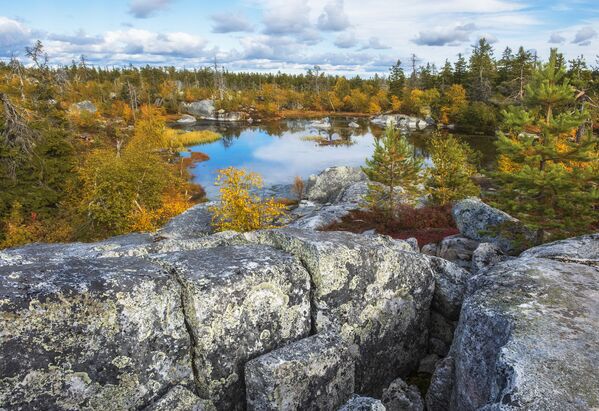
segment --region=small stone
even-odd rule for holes
[[[413,237],[412,237],[405,240],[410,245],[414,252],[419,252],[420,250],[417,239]]]
[[[370,397],[366,397],[355,395],[345,404],[337,411],[387,411],[386,407],[383,404],[380,400]]]
[[[473,273],[479,273],[491,267],[496,264],[509,258],[504,253],[499,246],[491,243],[482,243],[473,251],[471,269]]]
[[[409,385],[400,378],[396,378],[384,391],[382,397],[382,401],[387,410],[392,411],[424,411],[424,405],[422,397],[417,387],[413,385]]]
[[[430,243],[424,245],[421,250],[421,253],[433,256],[437,256],[437,253],[438,247],[437,243]]]

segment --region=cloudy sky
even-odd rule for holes
[[[453,61],[458,53],[469,53],[474,42],[483,35],[492,42],[498,55],[507,46],[534,49],[541,56],[547,56],[550,47],[558,47],[569,58],[583,54],[594,65],[599,51],[599,0],[302,0],[51,0],[0,0],[0,59],[21,55],[25,46],[39,39],[44,42],[52,64],[66,64],[83,54],[94,65],[151,64],[184,67],[204,66],[216,60],[231,70],[281,71],[300,72],[316,64],[328,72],[363,74],[383,73],[399,58],[407,64],[409,54],[414,53],[424,62],[429,61],[442,64],[447,57]]]

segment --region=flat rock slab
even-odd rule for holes
[[[193,337],[193,361],[198,392],[202,398],[212,400],[217,408],[223,410],[243,409],[245,401],[243,368],[247,361],[287,343],[306,337],[310,330],[310,284],[309,275],[299,261],[290,255],[266,246],[255,245],[217,247],[212,249],[172,253],[158,257],[161,263],[171,267],[180,281],[183,291],[183,303],[188,325]]]
[[[0,267],[0,331],[0,404],[7,409],[136,409],[146,404],[174,384],[191,380],[190,339],[185,327],[178,282],[160,267],[138,258],[123,257],[116,259],[95,259],[65,258],[58,262],[33,263]]]
[[[287,410],[334,410],[350,399],[354,391],[354,365],[347,343],[334,333],[322,333],[293,343],[255,359],[246,364],[246,386],[248,402],[248,410],[264,411]]]
[[[599,408],[599,269],[592,266],[541,258],[527,257],[500,263],[474,279],[471,295],[466,298],[451,352],[455,366],[451,404],[452,410],[473,410],[481,408],[497,410],[520,408],[531,410],[586,410]]]
[[[344,232],[315,232],[291,229],[283,229],[248,233],[245,237],[250,241],[267,244],[297,256],[310,273],[312,284],[312,314],[314,327],[318,333],[333,329],[338,331],[349,344],[356,357],[356,391],[379,396],[383,388],[399,375],[405,375],[417,367],[420,358],[426,351],[428,318],[434,287],[434,278],[428,257],[412,252],[409,244],[382,236],[365,236]]]

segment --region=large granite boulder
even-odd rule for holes
[[[154,258],[170,268],[181,284],[183,306],[186,316],[186,323],[192,335],[192,356],[196,384],[200,397],[211,400],[219,410],[234,410],[243,409],[245,402],[243,369],[247,361],[290,342],[306,337],[310,331],[310,277],[298,260],[287,254],[266,246],[254,245],[226,246],[216,248],[159,255]]]
[[[528,256],[500,263],[473,279],[471,292],[465,300],[450,355],[454,362],[451,402],[451,410],[505,410],[519,408],[534,410],[589,410],[599,406],[599,328],[596,323],[599,313],[599,270],[596,266],[574,262],[559,261],[576,252],[568,249],[563,252],[552,252],[551,259]],[[575,239],[570,242],[575,245],[581,239]]]
[[[64,257],[58,261],[41,259],[35,262],[25,251],[21,264],[0,266],[0,403],[5,409],[16,410],[47,409],[139,409],[175,384],[191,382],[190,337],[185,326],[179,284],[167,271],[156,265],[136,257],[102,258]]]
[[[513,254],[532,245],[536,238],[535,233],[525,227],[521,222],[502,211],[492,207],[486,204],[477,198],[469,198],[457,202],[452,209],[453,216],[460,233],[464,236],[480,242],[487,242],[495,244],[508,254]]]
[[[293,220],[287,227],[309,230],[317,230],[339,221],[357,207],[352,203],[345,203],[328,205],[324,205],[305,200],[303,200],[298,207],[291,212],[291,217]]]
[[[432,308],[441,313],[447,318],[453,320],[457,320],[459,316],[467,285],[467,282],[471,275],[470,273],[452,262],[436,257],[427,257],[430,259],[435,281],[435,285],[434,294],[432,302]]]
[[[265,411],[288,410],[334,410],[350,399],[354,391],[354,364],[346,342],[334,333],[321,333],[285,346],[246,363],[245,372],[248,410]]]
[[[214,232],[212,224],[212,214],[209,209],[217,203],[212,202],[208,202],[196,205],[190,208],[181,214],[171,219],[165,226],[158,230],[157,234],[162,237],[178,239],[184,239],[200,237]]]
[[[558,241],[531,248],[522,253],[520,257],[528,257],[549,258],[567,262],[577,262],[589,265],[599,266],[599,233],[588,235]]]
[[[177,120],[177,124],[182,125],[191,125],[195,124],[197,120],[196,119],[194,116],[188,114],[184,114],[182,117]]]
[[[383,236],[365,236],[344,232],[314,232],[290,229],[280,229],[249,233],[245,235],[248,240],[273,246],[297,256],[310,273],[312,285],[311,293],[313,327],[318,332],[336,329],[350,345],[356,356],[356,391],[380,396],[382,389],[398,376],[405,376],[417,366],[420,358],[426,354],[428,317],[435,284],[433,274],[428,257],[412,252],[409,244]]]
[[[203,99],[205,100],[196,101],[188,103],[182,103],[182,108],[186,113],[199,118],[204,119],[212,120],[216,119],[216,110],[214,105],[214,101],[209,99]]]
[[[308,200],[323,203],[331,203],[335,201],[341,192],[354,183],[366,181],[367,177],[361,169],[345,166],[329,167],[316,175],[311,175],[307,181],[305,190],[306,192],[305,198]]]

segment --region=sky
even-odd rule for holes
[[[68,64],[84,55],[89,64],[101,66],[124,65],[163,65],[192,68],[216,63],[232,71],[288,72],[300,73],[317,64],[326,73],[370,76],[376,73],[384,74],[399,58],[407,69],[410,55],[415,53],[420,64],[428,62],[442,65],[446,58],[454,62],[458,53],[470,54],[473,44],[482,36],[492,43],[496,55],[500,55],[506,46],[536,51],[541,58],[546,57],[551,47],[558,47],[568,59],[584,55],[590,64],[599,64],[599,0],[253,0],[103,0],[0,0],[0,60],[23,55],[25,47],[38,39],[42,41],[52,64]]]

